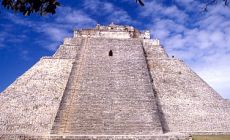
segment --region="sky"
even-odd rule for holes
[[[135,3],[135,0],[78,0],[74,1],[64,0],[60,0],[61,6],[57,10],[55,15],[40,16],[35,14],[27,17],[5,10],[1,6],[0,21],[0,92],[2,91],[37,62],[43,56],[51,56],[62,43],[65,37],[72,37],[74,30],[84,28],[94,28],[96,24],[107,25],[111,23],[126,25],[130,25],[142,31],[150,29],[152,38],[158,38],[168,54],[182,60],[204,80],[220,94],[225,98],[230,99],[230,11],[230,7],[224,6],[223,3],[208,7],[208,11],[204,12],[204,3],[198,0],[145,0],[145,6],[143,7]]]

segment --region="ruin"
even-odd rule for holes
[[[34,139],[160,139],[164,140],[171,139],[188,139],[187,135],[194,134],[229,134],[230,130],[230,102],[224,99],[186,65],[183,61],[169,57],[157,39],[151,39],[149,31],[141,32],[131,26],[124,26],[112,24],[108,26],[97,25],[95,29],[88,29],[76,30],[73,37],[64,39],[64,43],[59,48],[53,56],[41,58],[35,65],[21,76],[0,94],[0,139],[21,139],[25,138]]]

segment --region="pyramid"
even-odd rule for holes
[[[163,139],[188,139],[187,135],[202,135],[229,134],[230,130],[230,104],[229,100],[224,99],[194,72],[182,61],[175,58],[169,57],[160,43],[158,39],[151,39],[149,31],[141,32],[131,26],[125,26],[111,24],[107,26],[98,25],[93,29],[89,29],[75,30],[73,38],[65,38],[63,43],[52,57],[43,57],[30,69],[21,76],[0,94],[0,139],[18,139],[22,138],[35,139]]]

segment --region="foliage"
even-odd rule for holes
[[[208,6],[213,5],[215,5],[219,3],[219,2],[223,2],[226,7],[227,5],[228,7],[229,3],[230,0],[208,0],[206,3],[204,10],[204,11],[208,11]]]
[[[144,6],[144,4],[143,0],[136,0],[136,3],[138,3],[142,6]]]
[[[30,15],[32,13],[39,13],[40,15],[49,14],[55,14],[56,12],[56,8],[61,5],[60,4],[58,1],[54,0],[2,0],[2,2],[1,3],[4,8],[12,10],[16,12],[19,12],[26,16]]]

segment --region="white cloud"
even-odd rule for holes
[[[173,19],[175,21],[185,23],[183,22],[187,21],[188,16],[185,12],[180,10],[176,5],[168,6],[164,6],[162,2],[157,1],[153,0],[154,1],[147,1],[145,2],[145,6],[144,8],[140,7],[141,15],[142,16],[150,18],[158,18],[160,17],[169,19]]]
[[[105,19],[103,20],[106,21],[108,23],[115,22],[113,23],[120,24],[134,24],[138,22],[134,20],[133,20],[127,12],[123,9],[114,5],[111,3],[107,1],[96,0],[85,0],[84,3],[84,9],[90,12],[91,14],[96,15]]]
[[[49,27],[41,27],[43,28],[42,32],[44,32],[49,36],[50,36],[51,39],[55,41],[57,41],[64,40],[62,39],[68,35],[68,32],[65,30],[57,27],[53,27],[47,26]]]
[[[62,7],[58,10],[61,11],[56,15],[58,15],[55,20],[59,23],[68,24],[75,24],[81,26],[81,27],[85,26],[89,26],[91,25],[92,27],[92,24],[96,24],[96,21],[93,19],[87,14],[81,10],[75,10],[69,7]]]
[[[230,88],[229,84],[230,82],[230,66],[229,68],[230,63],[228,62],[219,60],[220,62],[221,63],[217,63],[217,61],[214,61],[214,64],[210,64],[210,63],[205,65],[205,67],[201,67],[201,66],[194,68],[201,77],[206,80],[208,84],[212,87],[214,87],[216,91],[220,93],[223,97],[230,99],[230,92],[229,94]],[[228,60],[230,59],[229,57]],[[229,66],[226,66],[227,65]]]
[[[5,24],[7,25],[0,25],[2,29],[0,33],[0,47],[7,47],[7,44],[15,44],[23,42],[23,41],[26,37],[25,35],[21,34],[11,34],[12,30],[13,32],[12,26]]]
[[[150,1],[152,2],[147,3],[146,11],[142,11],[141,15],[146,17],[153,22],[146,27],[150,28],[153,37],[159,38],[169,54],[180,58],[184,60],[206,81],[223,96],[226,98],[230,98],[230,85],[229,87],[230,79],[230,22],[229,17],[230,9],[221,5],[210,6],[208,12],[203,14],[199,14],[200,10],[196,13],[190,14],[191,10],[185,9],[179,9],[175,5],[168,7],[158,4],[154,1]],[[188,1],[179,4],[189,7],[190,3],[192,7],[200,8],[199,3],[192,3],[192,1]],[[198,15],[200,16],[192,19],[193,15]],[[177,0],[178,2],[182,0]]]
[[[98,15],[103,15],[113,13],[116,8],[119,9],[112,4],[113,3],[107,2],[103,2],[100,0],[85,0],[84,3],[84,8],[90,12]]]
[[[8,14],[7,18],[17,25],[28,27],[34,31],[34,32],[39,33],[44,37],[43,41],[39,41],[38,41],[41,46],[51,51],[55,51],[65,37],[71,36],[73,31],[74,27],[82,28],[95,26],[97,22],[88,15],[88,14],[81,10],[75,10],[70,7],[60,7],[58,10],[56,15],[52,16],[53,20],[49,21],[47,17],[46,18],[42,18],[42,20],[38,21],[26,19],[25,17],[20,18],[19,16],[12,14]],[[44,41],[45,40],[50,40],[48,41]]]

